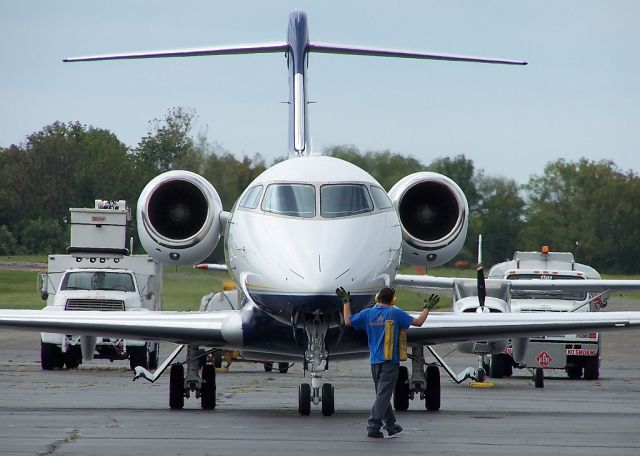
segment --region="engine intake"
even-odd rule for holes
[[[449,178],[441,174],[429,172],[420,172],[407,176],[394,185],[389,194],[397,210],[401,223],[403,242],[402,261],[409,264],[430,267],[442,265],[452,259],[461,249],[465,241],[468,224],[468,205],[465,195],[457,184]]]
[[[207,180],[197,174],[186,171],[169,171],[154,178],[144,188],[138,200],[137,211],[138,232],[141,242],[147,253],[161,262],[175,264],[195,264],[205,259],[212,253],[218,242],[222,232],[220,217],[222,210],[222,203],[216,190]]]

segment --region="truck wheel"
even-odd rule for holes
[[[586,357],[584,365],[584,380],[597,380],[599,377],[599,356],[598,355],[591,357]]]
[[[284,374],[288,372],[289,367],[289,363],[287,362],[279,362],[278,364],[278,368],[279,372]]]
[[[398,411],[406,411],[409,407],[410,393],[408,381],[408,370],[406,366],[400,366],[399,371],[394,390],[393,397],[393,401],[394,409]]]
[[[41,342],[41,366],[43,370],[51,370],[57,367],[62,367],[64,363],[61,348],[55,344]]]
[[[264,371],[267,372],[271,372],[273,368],[273,363],[271,362],[265,362],[264,365]]]
[[[129,358],[130,366],[131,370],[135,370],[135,367],[140,366],[146,369],[149,367],[148,358],[148,353],[146,345],[140,347],[136,346],[131,347],[127,347],[127,351],[129,354]]]
[[[214,365],[210,364],[206,364],[202,369],[201,403],[202,409],[207,410],[214,409],[216,406],[216,374]]]
[[[169,404],[171,409],[182,409],[184,406],[184,366],[181,364],[175,364],[170,367],[169,396]]]
[[[78,367],[81,363],[82,359],[82,353],[80,345],[74,345],[68,347],[67,351],[63,355],[64,364],[67,369],[74,369]]]
[[[535,369],[534,380],[535,388],[543,388],[544,386],[544,370],[541,368],[537,368]]]
[[[575,380],[576,379],[580,379],[582,376],[582,367],[580,366],[573,365],[571,366],[566,366],[565,370],[569,379]]]

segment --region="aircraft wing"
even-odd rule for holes
[[[197,312],[102,312],[98,311],[76,312],[33,310],[0,310],[0,327],[11,329],[85,335],[93,335],[173,342],[178,344],[197,343],[208,346],[235,349],[243,348],[241,311]],[[509,314],[449,313],[436,313],[430,314],[421,328],[412,327],[408,331],[408,342],[428,345],[452,342],[595,331],[609,331],[627,329],[640,329],[640,312],[525,313]]]
[[[403,58],[435,60],[456,61],[498,64],[521,65],[527,65],[526,61],[511,60],[470,56],[410,51],[406,50],[377,48],[349,45],[315,42],[310,42],[308,46],[309,51],[320,53],[343,54],[371,56]]]
[[[600,292],[611,290],[623,291],[640,290],[640,280],[581,279],[554,280],[534,279],[510,280],[502,279],[486,279],[487,284],[500,282],[509,283],[512,290],[530,290],[534,291],[545,290],[555,290]],[[397,274],[392,285],[402,287],[423,289],[452,289],[454,282],[463,282],[476,283],[476,278],[466,278],[440,277],[427,275]]]
[[[596,331],[601,332],[628,329],[640,329],[640,312],[571,312],[555,313],[550,312],[532,313],[436,313],[430,313],[422,327],[412,327],[408,329],[407,334],[408,342],[428,345],[479,340],[504,339],[542,335],[564,334]],[[418,316],[418,312],[409,312],[414,317]]]
[[[284,52],[288,50],[288,43],[284,42],[257,43],[196,48],[139,52],[73,57],[63,59],[63,62],[98,61],[105,60],[141,59],[150,58],[179,57],[188,57],[218,55],[243,54],[265,53]]]
[[[0,310],[0,327],[12,329],[82,335],[95,335],[107,337],[129,338],[133,339],[174,342],[179,344],[196,343],[213,347],[242,348],[242,323],[239,311],[195,312],[137,311],[115,311],[111,312],[95,311],[76,312],[35,310]]]

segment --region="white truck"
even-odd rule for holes
[[[71,244],[66,255],[49,255],[48,260],[48,272],[39,276],[40,297],[48,302],[43,310],[86,311],[151,311],[162,310],[162,277],[160,264],[148,255],[130,255],[126,247],[126,224],[130,217],[125,201],[106,201],[96,200],[95,208],[71,208]],[[41,367],[47,371],[57,367],[76,368],[82,361],[97,358],[113,360],[129,359],[130,367],[156,368],[158,361],[158,343],[141,341],[43,332],[41,336]]]
[[[570,379],[580,379],[594,380],[599,378],[601,340],[598,332],[557,336],[543,336],[531,338],[523,362],[519,364],[514,363],[508,346],[505,354],[492,355],[489,373],[494,378],[512,375],[512,368],[547,369],[564,369]],[[488,274],[488,278],[516,280],[540,279],[549,280],[578,279],[600,279],[599,273],[591,267],[574,261],[573,253],[567,252],[551,252],[545,245],[540,252],[515,252],[513,260],[493,265]],[[607,305],[607,293],[595,294],[578,291],[523,291],[511,290],[511,312],[594,312]]]

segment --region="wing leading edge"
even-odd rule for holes
[[[504,314],[494,313],[489,314],[481,313],[431,313],[423,326],[418,328],[414,327],[409,328],[407,334],[409,343],[418,343],[423,345],[480,340],[503,339],[518,337],[525,337],[595,331],[601,332],[628,329],[640,329],[640,312],[582,312],[578,313],[508,313]],[[415,317],[419,314],[410,312]]]
[[[200,343],[208,346],[238,349],[242,347],[242,326],[240,311],[196,312],[102,312],[98,311],[76,312],[31,310],[0,310],[0,326],[5,328],[81,335],[91,335],[171,342],[182,344],[189,343]]]

